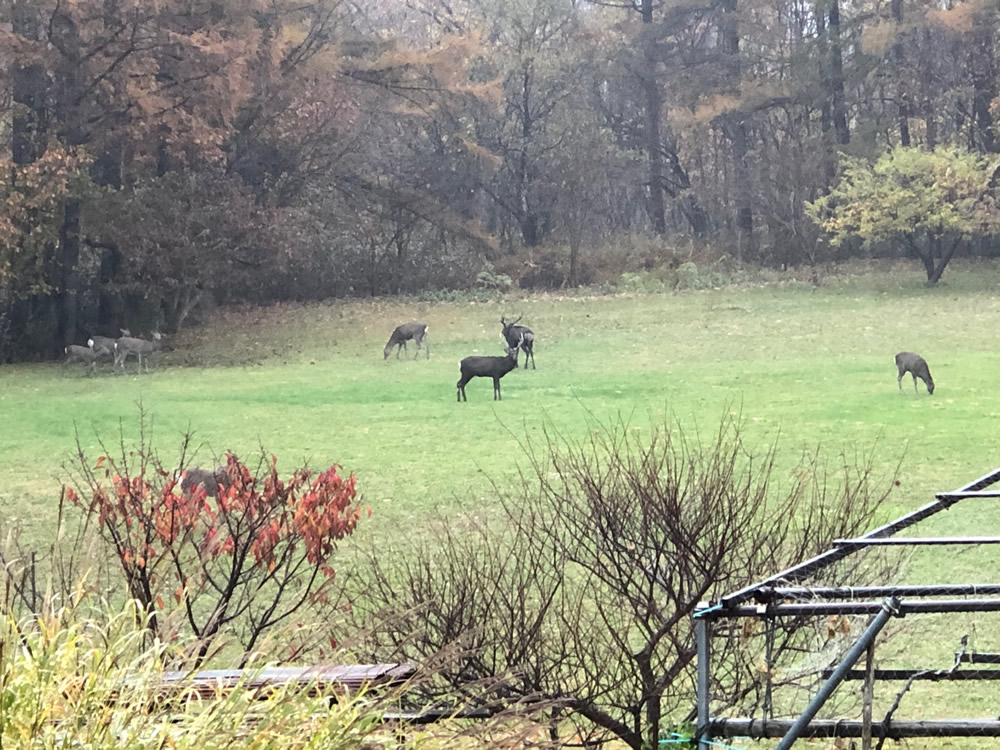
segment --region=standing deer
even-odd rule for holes
[[[517,367],[517,354],[519,348],[525,352],[525,366],[527,370],[528,359],[531,358],[532,369],[536,369],[534,360],[533,349],[534,334],[532,330],[524,326],[517,325],[523,315],[514,320],[509,322],[502,316],[500,321],[502,326],[502,334],[507,346],[515,350],[515,367]]]
[[[70,345],[65,348],[66,362],[81,362],[87,365],[90,375],[95,371],[98,355],[90,348],[77,345]]]
[[[95,335],[88,339],[88,345],[99,358],[105,356],[114,357],[115,352],[114,349],[116,339],[109,337]]]
[[[470,380],[476,377],[489,377],[493,379],[494,395],[494,400],[502,400],[500,389],[500,379],[516,367],[517,349],[506,347],[506,356],[501,357],[493,356],[472,356],[464,358],[460,363],[461,378],[457,382],[457,402],[466,401],[465,386]]]
[[[904,351],[896,354],[894,360],[898,370],[897,382],[901,393],[902,392],[901,381],[904,375],[909,371],[912,376],[915,392],[917,392],[917,377],[924,381],[929,394],[933,395],[935,386],[926,361],[920,356],[914,353]]]
[[[133,355],[137,357],[140,373],[145,362],[145,372],[149,373],[149,358],[162,347],[162,335],[158,332],[154,331],[152,335],[152,341],[128,336],[124,336],[116,340],[114,349],[115,355],[114,364],[118,366],[124,371],[126,357]]]
[[[407,348],[407,341],[412,340],[415,342],[417,350],[414,359],[419,356],[419,351],[425,340],[428,326],[422,323],[413,322],[400,325],[393,331],[387,344],[384,349],[384,360],[388,358],[392,347],[397,346],[397,360],[401,352]],[[426,356],[429,360],[429,343],[426,347]]]
[[[190,495],[199,487],[204,487],[207,497],[217,497],[220,490],[225,491],[232,485],[226,466],[220,466],[213,470],[203,469],[196,467],[190,468],[184,471],[180,482],[180,489],[185,496]]]

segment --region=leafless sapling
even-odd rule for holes
[[[914,353],[904,351],[896,354],[894,360],[898,371],[897,382],[901,393],[901,380],[908,371],[912,376],[915,392],[917,392],[917,386],[916,382],[918,377],[924,381],[929,394],[934,394],[935,385],[926,361],[920,356]]]
[[[505,356],[501,357],[493,356],[472,356],[464,358],[460,363],[460,370],[461,376],[457,383],[457,401],[466,401],[465,386],[470,380],[476,377],[488,377],[493,379],[494,400],[502,400],[500,388],[500,379],[516,367],[517,348],[507,347]]]
[[[428,328],[427,324],[413,322],[400,325],[396,327],[384,349],[384,359],[388,358],[393,346],[397,346],[397,359],[402,351],[407,348],[407,341],[413,340],[417,349],[414,359],[418,357],[422,344],[424,344]],[[429,357],[429,344],[425,347],[427,359]]]
[[[524,351],[526,360],[526,369],[529,357],[532,365],[532,369],[536,369],[533,352],[534,333],[530,328],[516,324],[522,319],[523,315],[512,321],[508,321],[502,316],[500,321],[502,326],[502,334],[507,346],[515,350],[515,367],[517,367],[517,352],[519,348]]]

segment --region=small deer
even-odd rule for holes
[[[413,322],[400,325],[393,331],[384,349],[384,360],[388,358],[392,347],[397,346],[397,360],[401,352],[407,348],[407,341],[411,340],[415,342],[417,350],[414,359],[419,356],[419,351],[426,338],[428,326],[422,323]],[[429,360],[429,343],[426,347],[426,356]]]
[[[124,371],[127,357],[134,354],[138,360],[140,373],[145,362],[146,373],[149,373],[149,358],[162,347],[162,335],[158,332],[154,331],[152,335],[152,341],[128,336],[124,336],[116,340],[114,350],[114,364],[118,366]]]
[[[500,389],[500,379],[516,367],[517,348],[505,347],[506,356],[472,356],[464,358],[460,363],[461,378],[457,382],[457,401],[466,401],[465,386],[470,380],[476,377],[488,377],[493,379],[494,400],[502,400]]]
[[[894,360],[898,370],[897,382],[901,393],[902,391],[901,380],[908,371],[912,376],[915,392],[917,392],[917,377],[924,381],[929,394],[934,394],[935,385],[926,362],[922,357],[914,353],[904,351],[896,354]]]
[[[88,347],[76,345],[70,345],[65,347],[66,363],[75,362],[81,362],[87,365],[91,374],[95,371],[98,354]]]
[[[517,325],[523,315],[512,321],[508,321],[502,316],[500,321],[502,326],[502,334],[507,346],[515,350],[515,367],[517,367],[517,349],[523,350],[525,354],[525,366],[527,370],[528,359],[531,358],[532,369],[536,369],[534,360],[533,349],[534,334],[532,330],[524,326]]]
[[[180,483],[180,490],[186,495],[190,495],[199,487],[204,487],[207,497],[217,497],[220,490],[224,491],[231,486],[231,481],[225,466],[220,466],[213,470],[203,469],[196,467],[190,468],[184,471]]]

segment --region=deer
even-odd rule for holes
[[[220,491],[226,491],[232,483],[225,466],[220,466],[213,470],[203,469],[195,466],[184,471],[180,483],[180,489],[185,496],[189,495],[199,487],[204,487],[207,497],[217,497]]]
[[[521,319],[523,315],[514,320],[508,321],[502,316],[500,320],[502,327],[502,334],[507,346],[515,349],[515,367],[517,367],[517,349],[523,350],[525,354],[525,369],[527,369],[528,359],[531,358],[532,369],[536,369],[534,360],[533,349],[534,334],[531,329],[517,324]]]
[[[87,365],[91,374],[95,371],[97,359],[99,355],[91,348],[78,345],[70,345],[65,347],[66,363],[75,362],[81,362]]]
[[[934,393],[935,385],[926,361],[920,356],[914,353],[904,351],[896,354],[894,359],[898,372],[897,381],[900,393],[902,392],[901,379],[908,372],[912,375],[915,393],[917,392],[917,377],[923,380],[930,395]]]
[[[137,356],[140,373],[145,362],[147,374],[149,370],[148,359],[162,347],[162,335],[155,330],[152,335],[152,340],[123,336],[116,340],[114,350],[114,364],[119,366],[124,373],[126,357],[133,355]]]
[[[384,349],[384,360],[388,359],[392,347],[397,346],[397,360],[401,352],[407,348],[407,341],[411,340],[415,342],[417,350],[414,359],[418,358],[420,349],[425,340],[428,328],[427,324],[412,322],[397,326],[392,333]],[[429,360],[429,343],[426,347],[426,356]]]
[[[114,357],[115,352],[114,349],[116,338],[95,335],[88,339],[88,346],[98,357],[107,356]]]
[[[457,383],[457,398],[459,402],[466,401],[465,386],[470,380],[476,377],[488,377],[493,379],[494,400],[502,400],[500,389],[500,379],[516,367],[517,348],[505,347],[506,355],[502,357],[494,356],[472,356],[462,359],[460,363],[460,370],[461,376]]]

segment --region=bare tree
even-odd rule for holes
[[[415,555],[388,555],[384,543],[370,555],[369,574],[357,577],[367,596],[355,598],[355,615],[369,624],[376,621],[373,652],[436,665],[438,680],[425,685],[428,699],[460,701],[490,710],[520,703],[574,722],[586,742],[615,737],[634,749],[655,746],[663,730],[686,719],[693,702],[694,639],[689,617],[698,604],[819,551],[836,538],[853,536],[869,525],[892,485],[873,478],[871,456],[844,465],[842,482],[832,485],[817,454],[806,455],[788,476],[777,468],[774,443],[754,454],[743,441],[740,421],[726,418],[711,439],[689,438],[672,423],[638,432],[625,422],[599,426],[584,443],[568,444],[549,432],[540,450],[527,446],[531,468],[517,492],[504,498],[502,517],[465,527],[454,521],[443,524],[440,537]],[[714,695],[721,704],[760,704],[768,693],[756,663],[761,651],[759,634],[738,632],[716,644],[715,662],[724,665]],[[768,634],[769,661],[824,637],[797,621]],[[832,580],[848,582],[857,571],[843,567],[830,574]]]

